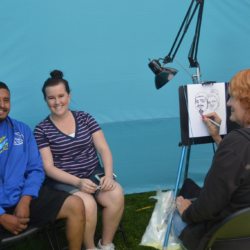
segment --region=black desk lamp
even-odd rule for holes
[[[196,75],[192,75],[193,82],[200,83],[200,73],[199,64],[197,60],[198,46],[199,42],[200,32],[202,17],[203,12],[204,0],[192,0],[188,10],[173,44],[171,49],[168,55],[164,59],[162,58],[152,60],[148,65],[155,75],[155,84],[157,89],[162,87],[175,76],[178,70],[171,68],[164,68],[165,64],[173,62],[173,60],[187,31],[195,13],[199,6],[198,16],[195,33],[191,46],[188,57],[190,64],[190,68],[196,68]],[[174,49],[181,32],[184,27],[184,31],[172,56],[171,56],[173,49]],[[190,17],[190,15],[194,2],[196,2],[196,4]],[[160,64],[160,60],[163,60],[163,65]]]

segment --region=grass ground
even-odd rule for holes
[[[156,201],[155,199],[147,199],[151,196],[155,196],[156,191],[151,192],[125,195],[125,208],[124,213],[122,219],[123,226],[126,234],[130,250],[151,250],[155,248],[139,246],[139,244],[147,226],[151,217]],[[26,241],[18,244],[8,249],[13,250],[45,250],[50,248],[46,240],[41,235],[33,236]],[[115,244],[116,250],[128,250],[125,244],[121,232],[115,235],[113,243]],[[67,242],[65,238],[64,229],[58,229],[59,241],[61,246],[66,246]],[[99,212],[98,217],[98,224],[96,232],[97,234],[101,234],[101,212]],[[147,207],[151,208],[144,209],[139,211],[137,210],[141,209]]]

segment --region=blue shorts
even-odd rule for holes
[[[188,223],[182,221],[182,218],[179,213],[177,209],[178,208],[176,208],[173,215],[172,227],[176,238],[178,238],[180,234],[181,234],[183,230],[188,224]]]
[[[183,245],[181,240],[178,238],[179,236],[187,225],[189,224],[187,223],[182,221],[182,218],[179,213],[177,209],[178,208],[176,208],[173,215],[172,227],[174,235],[177,240],[182,247],[183,250],[187,250],[186,249]]]
[[[67,192],[71,194],[73,194],[80,191],[77,187],[67,184],[62,183],[52,179],[48,177],[47,176],[43,184],[45,186],[47,186],[53,189],[62,190]],[[87,177],[86,178],[90,180],[97,185],[99,185],[99,179],[98,181],[95,177],[96,174],[104,173],[104,168],[99,164],[91,175]],[[96,199],[98,194],[100,190],[98,189],[95,193],[91,194]]]

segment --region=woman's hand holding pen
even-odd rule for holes
[[[222,121],[219,116],[218,116],[216,112],[213,112],[202,116],[203,120],[205,123],[207,127],[209,133],[212,137],[215,142],[216,142],[217,145],[217,147],[222,139],[220,136],[219,131],[220,133],[220,127],[219,127],[212,123],[209,119],[210,119],[217,123],[217,124],[221,124],[221,120]]]

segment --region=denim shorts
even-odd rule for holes
[[[62,183],[52,179],[48,177],[47,176],[43,184],[45,186],[47,186],[53,189],[62,190],[67,192],[71,194],[73,194],[80,191],[78,188],[72,185]],[[104,173],[104,168],[99,164],[90,176],[84,178],[86,178],[90,180],[97,185],[99,185],[99,179],[98,181],[95,177],[96,174]],[[96,199],[98,194],[100,190],[98,189],[95,193],[91,194]]]

